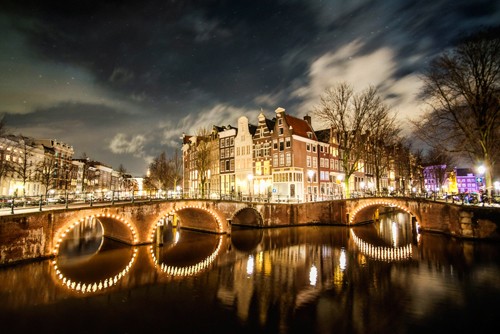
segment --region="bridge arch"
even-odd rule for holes
[[[234,225],[253,227],[263,227],[263,219],[259,211],[252,207],[245,207],[238,210],[232,215],[231,222]]]
[[[99,213],[97,214],[87,215],[69,222],[61,226],[54,235],[53,242],[53,247],[52,254],[56,256],[58,255],[60,246],[67,234],[80,224],[90,219],[96,219],[101,223],[103,230],[103,235],[106,237],[130,244],[136,244],[138,241],[138,234],[135,227],[123,217],[114,214],[106,213]]]
[[[223,220],[217,212],[201,205],[186,204],[179,207],[174,207],[162,212],[150,228],[149,235],[149,242],[154,242],[154,239],[158,226],[165,224],[168,220],[168,217],[178,215],[180,223],[178,227],[221,234],[225,232],[224,226],[222,222]]]
[[[364,198],[366,199],[361,199],[355,202],[354,206],[349,210],[349,218],[348,222],[351,226],[354,222],[357,214],[366,209],[378,206],[387,206],[399,209],[415,217],[417,221],[417,230],[420,225],[421,219],[417,212],[412,209],[410,205],[403,205],[401,200],[394,200],[386,198]]]

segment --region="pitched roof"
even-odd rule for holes
[[[293,131],[294,132],[292,133],[305,138],[311,138],[309,139],[317,140],[316,133],[315,135],[314,131],[309,123],[305,120],[294,117],[287,114],[285,114],[285,118],[288,125],[292,127]],[[311,133],[311,137],[308,136],[308,132]]]

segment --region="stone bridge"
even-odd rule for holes
[[[154,243],[159,228],[168,222],[183,228],[219,234],[231,234],[231,226],[235,225],[258,228],[290,226],[313,224],[336,225],[353,225],[375,219],[379,206],[388,206],[401,209],[409,213],[419,230],[445,233],[457,237],[500,240],[499,223],[500,209],[457,205],[449,203],[435,202],[422,199],[398,198],[364,198],[358,199],[291,204],[283,203],[256,203],[229,201],[203,200],[152,201],[89,207],[65,208],[36,212],[0,216],[0,265],[24,260],[57,256],[60,244],[72,229],[90,219],[96,219],[102,224],[105,236],[131,245]]]

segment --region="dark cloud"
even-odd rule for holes
[[[91,155],[96,154],[113,165],[133,165],[133,172],[141,175],[150,156],[177,145],[179,135],[207,122],[235,123],[240,113],[251,115],[262,107],[271,117],[276,106],[284,106],[291,114],[305,114],[326,86],[341,80],[350,80],[356,85],[375,84],[395,107],[414,114],[419,107],[414,100],[419,86],[416,77],[431,59],[451,46],[459,35],[499,22],[500,12],[498,1],[490,0],[379,0],[272,0],[260,1],[240,0],[212,1],[208,0],[102,1],[7,1],[0,3],[0,24],[3,34],[0,44],[0,87],[1,111],[7,114],[7,124],[21,132],[32,131],[39,137],[56,136]]]

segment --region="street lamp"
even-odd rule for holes
[[[477,170],[480,175],[483,175],[485,173],[486,169],[484,165],[481,165],[477,167]]]

